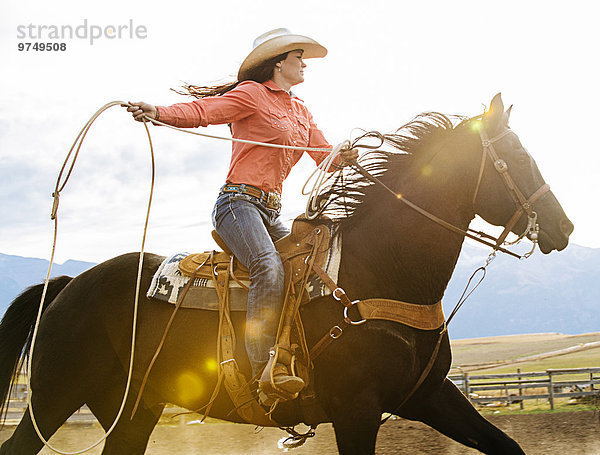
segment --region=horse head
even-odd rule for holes
[[[474,212],[491,224],[507,228],[501,238],[511,232],[519,236],[527,236],[533,240],[537,240],[541,251],[546,255],[555,249],[560,251],[566,247],[573,227],[558,201],[545,182],[534,160],[523,146],[515,132],[508,125],[512,105],[506,112],[500,95],[499,93],[492,99],[489,110],[480,118],[472,121],[472,129],[480,134],[482,159],[476,190],[473,200]]]

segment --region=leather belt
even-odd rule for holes
[[[230,183],[225,185],[224,185],[221,191],[225,193],[237,193],[249,195],[254,197],[264,204],[267,209],[276,210],[280,210],[281,206],[281,197],[279,193],[273,192],[266,193],[259,188],[246,184],[238,184]]]

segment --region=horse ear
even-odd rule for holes
[[[512,108],[513,108],[513,105],[512,105],[504,112],[503,117],[503,121],[505,126],[508,127],[509,120]]]
[[[504,110],[504,106],[501,97],[501,93],[497,93],[493,98],[490,104],[490,107],[484,116],[485,122],[489,133],[492,134],[496,131],[500,124],[503,118]]]

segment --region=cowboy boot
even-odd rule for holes
[[[287,366],[281,361],[279,354],[284,353],[283,357],[286,357],[287,352],[276,347],[270,350],[270,358],[259,380],[259,396],[260,400],[263,404],[270,405],[276,400],[285,401],[295,399],[300,391],[305,387],[305,383],[303,379],[290,373]]]

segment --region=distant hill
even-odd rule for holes
[[[489,265],[486,278],[465,304],[449,326],[449,333],[452,339],[529,333],[550,332],[574,334],[600,331],[600,249],[570,245],[563,251],[544,255],[537,251],[529,259],[520,260],[501,254]],[[485,261],[488,251],[465,244],[459,262],[445,295],[444,310],[448,315],[462,292],[472,272]]]
[[[449,332],[452,339],[544,332],[554,332],[573,334],[600,331],[600,249],[571,245],[562,252],[543,255],[538,251],[530,258],[523,261],[501,254],[489,265],[486,278],[450,323]],[[28,286],[43,282],[47,272],[48,260],[0,254],[0,315],[4,312],[9,303]],[[450,313],[473,271],[485,262],[489,250],[465,244],[453,277],[448,287],[444,300],[444,308],[446,315]],[[53,276],[65,274],[75,276],[93,266],[93,263],[71,260],[53,266]]]
[[[0,314],[4,314],[5,310],[13,299],[29,286],[41,283],[45,280],[47,273],[49,261],[42,259],[7,255],[0,253]],[[54,264],[52,270],[52,276],[57,276],[64,275],[75,276],[94,266],[94,263],[72,260],[67,260],[64,264]]]

